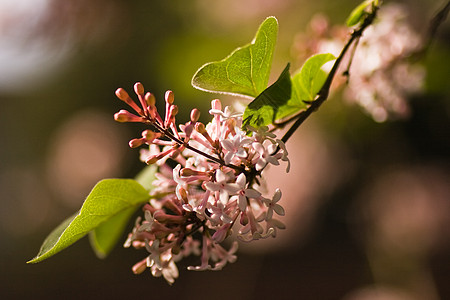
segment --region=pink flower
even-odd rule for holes
[[[245,175],[244,174],[240,174],[236,180],[235,184],[238,189],[237,193],[238,195],[238,204],[240,211],[244,212],[246,210],[247,204],[247,198],[252,198],[256,199],[261,197],[261,193],[251,188],[246,188],[247,184]]]
[[[277,188],[275,193],[271,200],[265,198],[261,199],[268,208],[266,216],[266,220],[268,221],[268,220],[272,219],[273,214],[274,210],[278,215],[284,216],[285,212],[282,206],[276,203],[281,199],[281,194],[282,196],[281,190]]]
[[[237,191],[237,190],[236,186],[228,182],[229,181],[228,177],[222,170],[218,169],[215,174],[215,177],[216,181],[214,182],[206,182],[205,185],[206,188],[211,191],[219,194],[219,199],[225,206],[228,202],[230,194],[234,195]]]
[[[262,144],[258,142],[253,142],[252,146],[256,151],[259,155],[259,158],[257,158],[256,163],[256,170],[261,170],[269,163],[275,165],[279,165],[279,164],[278,160],[282,157],[278,154],[274,154],[277,148],[276,144],[269,143],[264,143],[265,145]]]
[[[221,270],[229,261],[229,263],[233,263],[237,260],[237,256],[235,254],[238,248],[238,242],[234,241],[230,249],[227,251],[220,246],[221,245],[216,245],[216,249],[219,251],[216,251],[216,255],[220,258],[219,262],[215,264],[214,268],[211,270],[216,270],[214,271]]]
[[[244,150],[244,146],[248,145],[253,141],[249,138],[245,137],[246,136],[236,134],[232,139],[226,139],[221,141],[221,144],[223,148],[227,150],[227,152],[224,157],[225,164],[230,165],[234,157],[238,157],[238,158],[242,159],[247,157],[247,153],[245,149]]]
[[[249,136],[240,127],[242,123],[242,114],[232,113],[228,106],[222,112],[222,106],[219,100],[213,100],[210,112],[214,119],[206,125],[198,121],[200,112],[194,108],[191,113],[191,120],[177,129],[175,118],[179,108],[174,104],[174,94],[169,90],[165,96],[166,108],[163,121],[155,106],[155,98],[149,93],[145,94],[142,84],[138,83],[135,87],[140,106],[132,100],[124,90],[120,89],[116,93],[119,98],[131,106],[138,115],[122,111],[116,116],[119,121],[140,122],[151,125],[150,129],[144,130],[141,138],[132,139],[129,144],[132,148],[149,144],[148,150],[141,150],[141,159],[148,164],[155,164],[158,169],[153,182],[154,188],[151,192],[152,198],[144,207],[145,219],[138,218],[134,228],[125,242],[125,247],[146,248],[148,257],[133,266],[133,272],[140,273],[149,267],[153,276],[164,277],[170,285],[179,275],[175,262],[190,255],[200,255],[200,265],[188,267],[188,270],[221,270],[225,265],[236,261],[237,242],[235,240],[228,251],[219,244],[229,237],[234,226],[239,222],[243,225],[238,234],[239,240],[248,241],[275,236],[276,230],[284,228],[284,224],[272,218],[274,210],[278,215],[284,215],[284,209],[277,203],[282,196],[278,188],[270,201],[261,195],[259,183],[261,172],[267,164],[280,165],[280,161],[287,161],[289,167],[288,153],[283,142],[279,140],[265,127],[253,130],[253,135]]]

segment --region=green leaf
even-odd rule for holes
[[[195,88],[209,92],[213,92],[244,95],[254,97],[260,94],[266,88],[268,83],[272,60],[278,32],[278,23],[275,17],[268,17],[261,25],[254,39],[250,44],[236,49],[227,57],[220,61],[204,64],[195,74],[192,80],[192,84]]]
[[[285,106],[291,97],[291,83],[289,71],[290,64],[288,64],[283,71],[275,83],[274,83],[266,89],[249,104],[244,112],[243,119],[243,127],[249,125],[256,128],[273,123],[277,117],[279,108]]]
[[[293,76],[292,81],[293,88],[292,95],[291,104],[300,108],[305,108],[305,101],[310,101],[314,100],[314,99],[324,83],[327,77],[327,73],[321,69],[324,64],[328,62],[336,59],[334,55],[328,53],[326,54],[318,54],[311,57],[306,61],[299,72]]]
[[[121,237],[126,227],[129,223],[131,216],[138,210],[138,206],[133,206],[117,214],[95,228],[89,232],[89,238],[91,246],[96,254],[98,258],[105,258],[113,249]]]
[[[98,226],[89,233],[90,242],[94,251],[99,258],[104,258],[110,253],[121,237],[133,214],[138,210],[139,206],[133,206],[128,209],[124,210]],[[155,178],[155,174],[157,170],[156,165],[148,165],[135,178],[136,181],[149,191],[153,188],[152,182]]]
[[[135,178],[136,181],[149,191],[151,191],[152,190],[154,186],[152,184],[155,179],[156,179],[155,174],[157,170],[158,169],[156,165],[148,165],[142,170],[141,170]]]
[[[320,68],[326,63],[336,58],[331,54],[319,54],[309,58],[298,73],[291,78],[289,74],[289,63],[274,84],[270,86],[259,95],[249,104],[244,112],[243,119],[243,127],[249,125],[256,128],[274,123],[274,121],[287,117],[307,108],[305,101],[313,101],[326,79],[327,73]]]
[[[319,54],[309,58],[304,64],[299,72],[292,77],[291,78],[292,92],[290,98],[286,103],[279,106],[275,116],[275,120],[282,119],[297,113],[307,108],[308,104],[304,101],[310,101],[314,99],[324,83],[328,74],[320,68],[327,62],[336,59],[332,54]]]
[[[347,19],[346,23],[348,27],[351,27],[356,25],[359,24],[367,13],[366,9],[375,2],[373,1],[375,0],[366,0],[360,4],[354,9],[352,11]],[[377,3],[374,4],[377,5]]]
[[[107,179],[101,181],[96,185],[88,196],[79,212],[75,215],[67,219],[54,230],[50,234],[43,243],[39,252],[36,257],[27,263],[36,263],[52,256],[71,245],[104,222],[122,212],[145,202],[150,198],[148,191],[134,180],[128,179]]]

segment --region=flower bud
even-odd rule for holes
[[[139,274],[143,273],[146,269],[147,268],[147,264],[146,260],[148,259],[145,259],[135,264],[132,268],[132,270],[134,274]]]
[[[158,161],[158,157],[156,155],[152,155],[148,157],[145,161],[146,164],[149,165],[156,163]]]
[[[134,88],[135,93],[137,94],[141,105],[144,111],[146,112],[145,115],[148,115],[148,110],[146,101],[144,97],[144,87],[140,82],[136,82],[138,83],[135,83]]]
[[[204,124],[203,123],[197,122],[195,126],[195,129],[200,133],[202,133],[200,134],[206,133],[206,129]]]
[[[180,186],[178,186],[177,189],[178,194],[182,199],[184,203],[188,203],[187,191],[182,187]]]
[[[213,99],[211,103],[212,109],[219,110],[223,109],[222,108],[221,101],[218,99]]]
[[[200,116],[200,111],[198,109],[194,108],[195,109],[192,109],[190,116],[191,121],[195,123],[196,122],[197,122]]]
[[[135,115],[125,110],[120,110],[119,112],[114,115],[114,119],[119,122],[143,122],[144,120],[143,118]]]
[[[126,103],[135,110],[138,114],[142,115],[143,113],[142,109],[131,99],[126,91],[122,88],[118,88],[115,93],[118,98]]]
[[[170,109],[170,117],[173,117],[178,114],[178,106],[176,105],[172,105]]]
[[[144,140],[142,139],[133,139],[129,141],[129,144],[130,148],[135,148],[141,146],[144,142]]]
[[[118,88],[115,93],[118,98],[123,101],[127,102],[127,98],[128,99],[130,98],[127,92],[122,88]]]
[[[180,170],[180,175],[184,177],[198,175],[199,173],[199,171],[188,168],[184,168]]]
[[[147,143],[152,141],[157,137],[157,133],[154,132],[150,130],[144,130],[142,133],[143,140],[144,138],[146,143],[147,141]]]
[[[148,106],[154,106],[156,102],[155,96],[149,92],[148,91],[145,95],[145,99],[147,103]]]
[[[174,93],[172,91],[168,90],[169,91],[166,91],[165,95],[165,99],[167,103],[172,104],[173,104],[174,100]]]
[[[195,126],[195,128],[198,132],[204,136],[211,145],[212,147],[216,147],[216,144],[212,139],[206,130],[205,125],[203,123],[199,122],[197,122]]]
[[[187,125],[183,128],[183,132],[184,131],[186,136],[185,137],[185,142],[187,142],[190,138],[194,129],[194,125],[192,123],[191,121],[191,123],[187,123]]]
[[[136,84],[135,82],[134,89],[135,93],[138,95],[143,95],[144,93],[144,89],[143,85],[139,82],[137,82]]]

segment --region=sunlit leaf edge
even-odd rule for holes
[[[198,81],[199,73],[204,72],[207,67],[223,63],[230,59],[240,51],[242,51],[255,44],[256,40],[262,29],[264,25],[268,22],[273,21],[276,26],[276,32],[278,32],[278,22],[276,18],[272,16],[266,18],[259,28],[255,36],[251,42],[243,46],[239,47],[234,50],[227,56],[224,59],[207,63],[201,66],[196,72],[192,78],[191,85],[195,88],[199,90],[212,93],[223,94],[241,97],[246,98],[253,98],[257,96],[262,90],[259,92],[249,93],[235,92],[202,87]],[[265,74],[264,85],[267,86],[268,81],[272,62],[273,54],[276,42],[277,34],[276,34],[274,39],[273,46],[270,52],[269,65],[267,69],[267,74]]]
[[[130,179],[104,179],[97,184],[86,199],[82,207],[79,212],[66,219],[51,232],[44,241],[37,255],[26,263],[38,263],[58,253],[71,245],[83,237],[95,228],[118,213],[130,207],[146,202],[150,197],[147,190],[145,190],[137,181]],[[134,198],[132,203],[128,206],[110,215],[110,217],[103,220],[94,225],[90,224],[82,224],[81,220],[90,216],[102,216],[101,213],[97,214],[89,214],[89,207],[86,207],[90,200],[93,201],[92,198],[98,198],[105,201],[105,197],[94,197],[96,189],[104,188],[103,185],[111,183],[113,181],[131,185],[130,188],[135,190],[138,194],[139,198]],[[82,230],[77,230],[73,227],[80,227]],[[80,225],[76,222],[81,222]],[[65,237],[68,240],[64,240]]]
[[[123,211],[112,217],[108,220],[101,224],[90,232],[89,233],[89,238],[90,244],[95,254],[102,259],[109,255],[119,241],[129,223],[131,218],[138,209],[139,209],[140,204]],[[157,170],[157,165],[149,165],[142,169],[135,178],[136,181],[143,186],[149,192],[155,187],[151,184],[155,178],[155,174]]]
[[[268,125],[274,122],[278,114],[279,108],[285,106],[291,96],[291,82],[289,70],[290,64],[288,63],[276,81],[257,96],[246,108],[243,115],[243,129],[246,130],[248,125],[249,126],[257,128]]]
[[[334,55],[330,53],[320,53],[311,56],[307,59],[299,70],[291,77],[292,83],[292,94],[291,101],[292,105],[304,106],[304,101],[312,101],[322,86],[323,82],[315,82],[318,78],[320,72],[325,64],[336,59]]]
[[[129,208],[118,213],[95,228],[89,232],[89,240],[91,247],[98,258],[104,259],[109,255],[119,241],[123,234],[125,229],[130,222],[130,219],[134,214],[139,209],[140,205],[136,205]]]

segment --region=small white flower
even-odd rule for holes
[[[154,277],[159,277],[162,275],[166,281],[170,284],[173,284],[176,278],[178,278],[179,274],[178,268],[173,260],[172,254],[171,254],[170,250],[169,250],[162,254],[161,255],[161,259],[159,264],[153,264],[149,267],[151,267],[151,272]]]
[[[265,140],[269,140],[273,141],[274,138],[276,138],[276,135],[273,133],[269,131],[269,127],[267,126],[262,126],[257,129],[249,125],[247,125],[247,127],[249,130],[253,132],[253,136],[252,136],[256,141],[261,143],[265,141]]]
[[[266,232],[269,233],[270,231],[270,235],[275,238],[277,233],[277,229],[285,229],[286,227],[286,225],[280,221],[272,218],[266,222],[267,226]]]
[[[242,116],[242,113],[235,112],[232,112],[232,109],[228,106],[226,106],[223,112],[221,110],[217,109],[210,109],[209,112],[212,115],[220,115],[222,118],[222,120],[226,120],[232,118],[234,118]]]
[[[230,223],[234,220],[229,216],[228,216],[225,210],[227,208],[221,203],[223,202],[218,202],[215,206],[211,205],[211,207],[207,210],[211,213],[211,217],[206,217],[214,224]]]
[[[147,267],[151,267],[154,265],[158,266],[162,266],[161,258],[161,254],[159,244],[160,246],[160,241],[157,239],[153,241],[152,242],[150,246],[148,240],[145,241],[145,246],[146,250],[151,254],[147,257]]]
[[[229,262],[229,263],[233,263],[237,260],[237,256],[235,254],[238,248],[238,242],[234,241],[231,247],[228,251],[224,250],[221,246],[217,244],[214,248],[220,248],[218,249],[220,252],[218,256],[219,256],[220,260],[219,262],[215,264],[214,268],[211,269],[215,271],[220,270]]]
[[[234,195],[237,191],[237,190],[236,186],[231,183],[227,183],[228,179],[227,175],[221,170],[219,168],[216,172],[215,177],[216,181],[214,182],[207,182],[205,183],[205,187],[209,190],[213,192],[218,192],[219,194],[219,199],[225,206],[228,202],[230,194]]]
[[[281,199],[281,194],[282,196],[281,190],[277,188],[271,201],[270,199],[264,198],[262,200],[268,208],[266,216],[266,220],[268,221],[268,220],[272,219],[273,213],[274,210],[278,215],[284,216],[285,214],[284,208],[280,205],[276,203]]]
[[[265,145],[258,142],[253,142],[252,146],[256,151],[259,155],[259,157],[256,162],[255,165],[257,171],[261,170],[269,163],[275,165],[279,165],[279,164],[278,160],[282,157],[281,156],[276,154],[274,156],[274,152],[276,151],[277,146],[278,145],[270,143],[268,146],[266,142]]]
[[[287,161],[288,164],[286,168],[286,169],[287,174],[290,170],[290,161],[288,157],[288,152],[286,148],[285,144],[282,140],[278,139],[276,141],[281,149],[282,150],[282,154],[281,159],[283,161]]]
[[[236,156],[240,158],[245,158],[247,157],[247,153],[245,149],[244,150],[244,146],[248,145],[251,143],[251,139],[239,134],[237,134],[231,139],[226,139],[221,141],[222,147],[228,151],[224,156],[224,160],[227,165],[231,163],[234,156]]]
[[[154,220],[154,219],[150,211],[146,210],[145,211],[145,221],[143,221],[141,225],[138,229],[138,232],[148,231],[149,232],[151,231]]]
[[[255,190],[250,188],[246,188],[247,183],[245,174],[241,173],[236,180],[235,186],[237,187],[238,203],[238,204],[240,211],[245,211],[247,206],[247,198],[252,198],[256,199],[260,197],[261,193]]]

